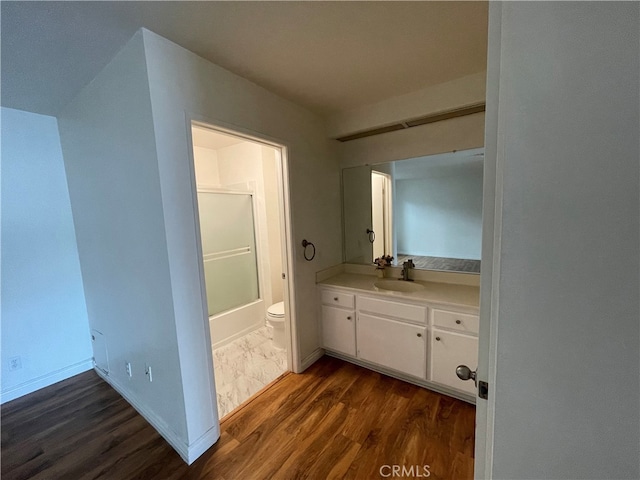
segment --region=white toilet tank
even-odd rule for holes
[[[285,333],[284,329],[285,321],[285,315],[284,302],[279,302],[270,306],[267,310],[267,325],[272,327],[273,339],[273,343],[277,348],[286,349]]]

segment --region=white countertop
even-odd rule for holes
[[[427,301],[435,303],[459,305],[474,307],[479,307],[479,287],[473,286],[421,281],[415,281],[416,284],[424,285],[425,289],[415,292],[398,292],[379,289],[374,286],[375,282],[381,280],[376,276],[372,275],[349,273],[340,273],[318,282],[318,285],[325,286],[331,286],[352,289],[384,295],[392,298]]]

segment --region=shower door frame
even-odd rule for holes
[[[299,345],[296,325],[295,302],[295,286],[293,281],[294,259],[290,202],[288,153],[288,146],[285,142],[269,136],[218,120],[200,115],[185,113],[189,162],[192,197],[194,207],[197,244],[196,247],[199,258],[199,270],[201,297],[204,311],[206,315],[204,319],[206,333],[211,337],[208,311],[205,307],[207,303],[205,280],[197,195],[198,191],[195,174],[195,164],[193,147],[192,126],[203,128],[273,148],[280,154],[277,169],[279,206],[281,251],[282,259],[282,269],[284,284],[283,293],[285,309],[285,337],[287,344],[287,369],[295,373],[303,372],[299,350]],[[211,356],[209,360],[212,364],[212,352],[208,352]],[[258,268],[259,278],[263,275]]]
[[[247,190],[237,189],[228,189],[224,187],[206,186],[207,185],[196,186],[196,195],[200,193],[239,195],[245,195],[251,197],[252,217],[255,256],[256,260],[256,271],[258,286],[258,299],[248,302],[252,303],[260,300],[264,301],[264,287],[263,282],[265,281],[263,271],[260,267],[262,260],[262,254],[259,247],[261,239],[261,235],[258,223],[257,213],[256,187],[251,181]],[[213,315],[209,315],[209,319],[218,315],[222,315],[228,312],[244,306],[244,305],[234,307],[225,311],[219,312]],[[203,265],[204,263],[204,255],[203,257]]]

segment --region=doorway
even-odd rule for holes
[[[200,243],[206,307],[208,315],[219,418],[223,418],[278,377],[292,369],[291,312],[289,294],[287,219],[285,212],[284,147],[199,122],[192,122],[191,129]]]
[[[387,255],[393,255],[392,230],[392,186],[391,175],[373,170],[371,173],[372,200],[371,204],[372,222],[372,231],[370,235],[373,245],[373,256],[372,260]]]

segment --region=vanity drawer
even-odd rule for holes
[[[347,308],[354,308],[355,301],[354,300],[354,295],[352,294],[328,290],[322,290],[321,296],[321,300],[323,304],[337,306]]]
[[[433,309],[433,326],[442,327],[457,330],[463,332],[477,334],[479,329],[479,319],[478,315],[467,314],[443,310]]]
[[[358,310],[400,319],[425,324],[426,322],[426,306],[404,303],[400,303],[368,297],[359,297],[358,298]]]

